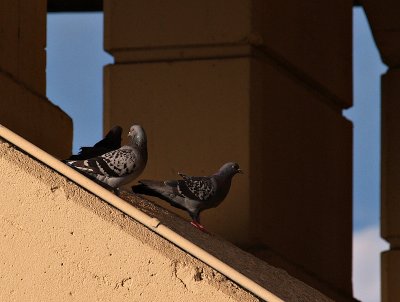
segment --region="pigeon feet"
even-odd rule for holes
[[[210,234],[205,228],[203,225],[198,222],[194,221],[191,221],[191,224],[196,228],[200,230],[205,233]]]
[[[112,190],[115,195],[119,197],[120,197],[121,193],[121,190],[118,188],[113,188]]]

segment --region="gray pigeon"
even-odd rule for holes
[[[81,147],[79,153],[76,155],[71,155],[67,160],[80,160],[89,159],[95,157],[100,156],[106,153],[117,149],[121,147],[121,142],[122,128],[119,126],[114,126],[106,135],[102,140],[98,142],[92,147]]]
[[[94,179],[115,189],[134,180],[141,174],[145,167],[147,162],[147,139],[144,129],[139,125],[136,124],[132,125],[128,134],[130,138],[129,144],[123,146],[118,149],[111,151],[99,156],[84,160],[70,160],[66,161],[67,164],[93,179]]]
[[[202,231],[206,232],[205,228],[200,222],[200,212],[206,209],[217,207],[226,197],[230,189],[232,177],[238,173],[243,173],[237,163],[230,162],[223,165],[218,172],[210,176],[200,177],[189,176],[181,173],[177,173],[184,179],[180,180],[154,181],[155,180],[140,180],[138,185],[132,187],[133,193],[155,196],[168,202],[173,206],[187,211],[192,219],[191,224]]]

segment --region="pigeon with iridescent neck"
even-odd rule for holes
[[[215,174],[209,176],[199,177],[189,176],[181,173],[177,173],[183,178],[180,180],[168,180],[164,181],[144,180],[139,181],[140,184],[132,187],[133,192],[135,193],[158,197],[168,202],[173,206],[187,211],[192,219],[191,224],[202,231],[206,232],[205,228],[200,222],[200,213],[204,210],[218,206],[225,198],[229,192],[233,176],[239,173],[243,173],[238,164],[233,162],[225,163]]]
[[[147,138],[144,130],[140,125],[134,124],[130,129],[128,135],[129,139],[129,143],[113,151],[108,152],[103,155],[84,160],[68,160],[66,163],[75,169],[90,177],[107,185],[115,189],[136,179],[143,171],[147,162]]]

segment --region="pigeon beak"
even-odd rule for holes
[[[244,173],[240,168],[239,170],[238,168],[237,173],[244,174]]]

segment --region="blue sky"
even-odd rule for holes
[[[360,7],[354,10],[354,24],[353,28],[354,38],[353,48],[354,86],[354,106],[345,112],[346,116],[354,122],[354,180],[354,226],[355,230],[359,230],[374,224],[378,224],[380,212],[379,206],[380,190],[380,75],[385,72],[386,66],[382,63],[364,13]]]
[[[55,104],[62,108],[73,120],[74,131],[73,150],[76,154],[80,146],[94,145],[102,136],[103,86],[102,70],[104,65],[113,62],[113,58],[103,51],[103,15],[99,13],[54,14],[48,14],[47,39],[47,97]]]
[[[354,13],[354,107],[343,113],[354,122],[354,260],[354,280],[355,296],[366,301],[379,301],[379,251],[386,247],[379,238],[379,207],[380,185],[379,177],[380,149],[380,75],[387,69],[381,62],[362,8],[355,8]],[[80,146],[92,145],[102,137],[102,96],[103,90],[102,69],[105,64],[112,63],[112,57],[103,51],[103,16],[99,13],[77,13],[73,14],[49,14],[47,33],[47,95],[51,101],[59,106],[74,119],[74,144],[73,151],[77,152]],[[366,249],[370,258],[365,258]]]

